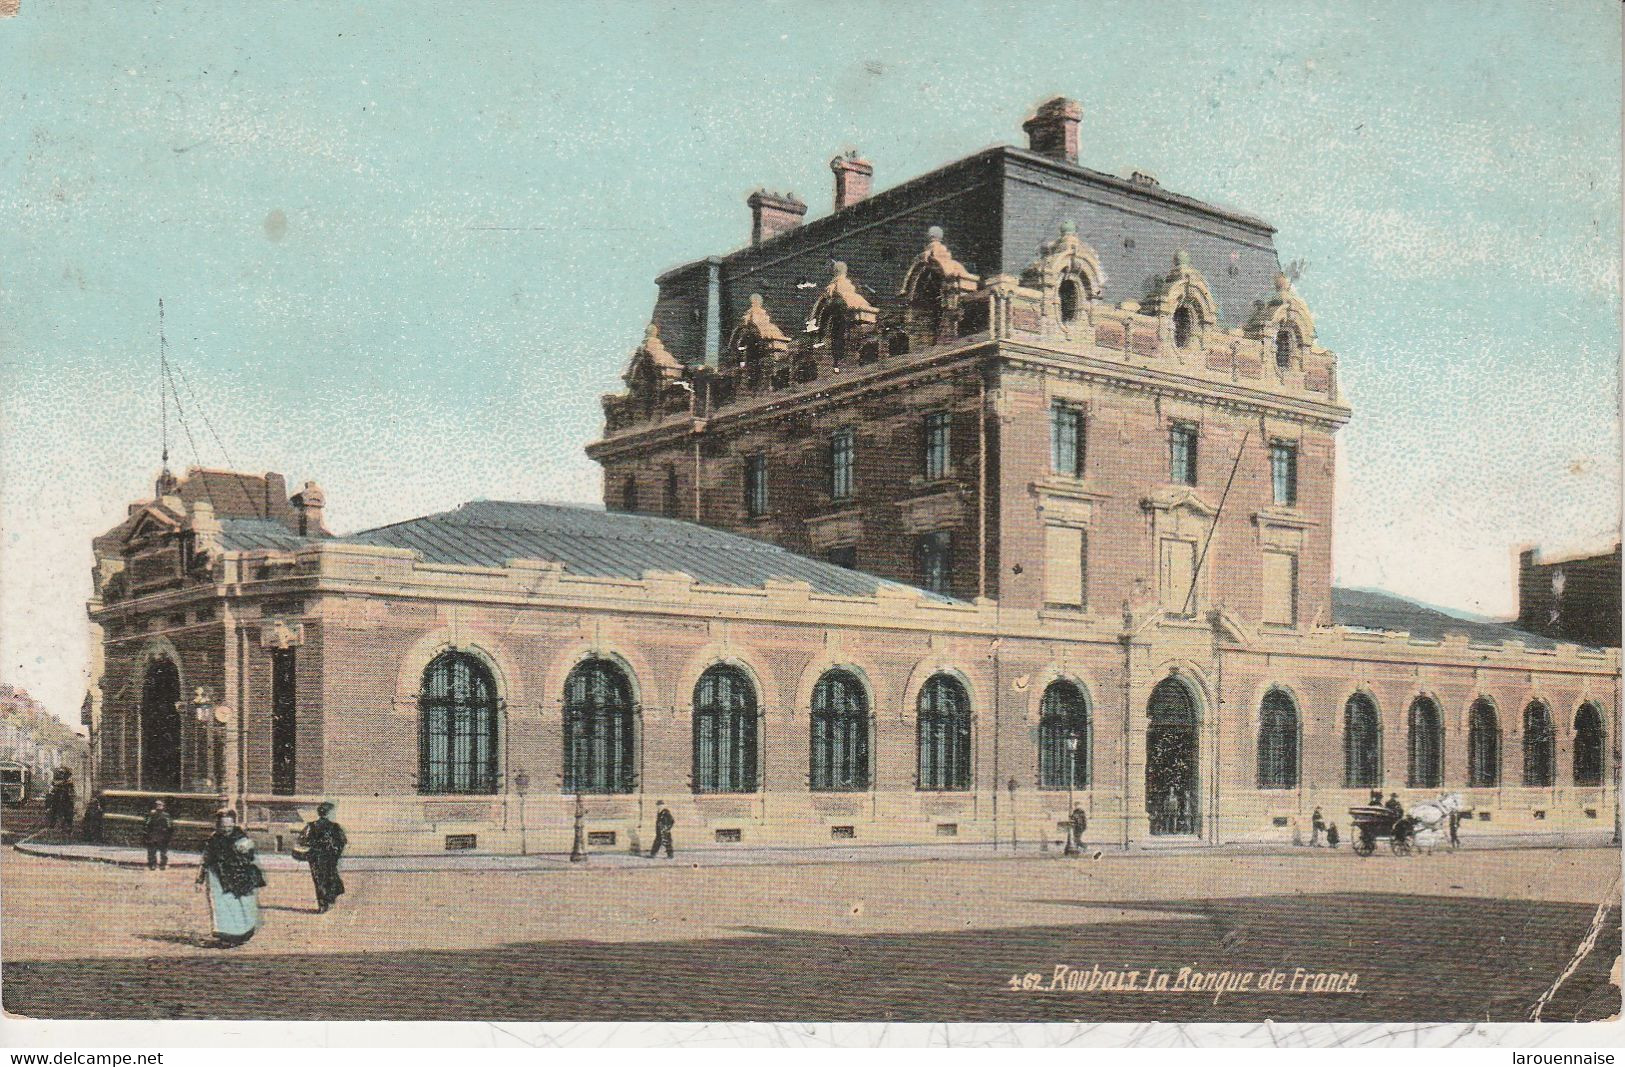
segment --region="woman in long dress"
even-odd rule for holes
[[[216,829],[204,846],[198,884],[206,885],[211,906],[214,936],[221,947],[233,947],[248,941],[256,931],[259,920],[256,890],[267,884],[264,875],[256,861],[253,842],[236,823],[234,811],[223,809],[216,814]]]

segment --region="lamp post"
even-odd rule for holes
[[[1075,761],[1079,740],[1075,733],[1068,733],[1065,742],[1067,757],[1068,806],[1066,815],[1067,827],[1067,837],[1063,855],[1074,856],[1079,853],[1072,813],[1075,807],[1074,793]]]
[[[223,754],[220,749],[216,726],[223,723],[223,709],[214,706],[204,688],[200,686],[195,689],[192,702],[196,723],[204,728],[208,749],[209,775],[215,792],[221,794],[224,802],[223,787]]]
[[[526,806],[525,799],[530,782],[528,774],[522,769],[514,774],[512,781],[520,802],[519,816],[521,835],[521,855],[528,855],[528,847],[526,829]]]

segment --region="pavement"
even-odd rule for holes
[[[585,863],[572,863],[567,852],[518,855],[469,852],[395,856],[345,856],[344,869],[350,871],[410,873],[444,871],[563,871],[585,867],[611,869],[646,869],[668,863],[692,867],[771,866],[1002,859],[1058,859],[1063,854],[1056,848],[1041,848],[1035,843],[992,845],[983,843],[790,848],[709,848],[680,850],[675,860],[608,851],[592,851]],[[1175,856],[1194,852],[1248,856],[1311,854],[1350,854],[1347,848],[1337,850],[1268,842],[1238,842],[1214,846],[1182,841],[1133,846],[1125,850],[1121,844],[1086,842],[1082,855],[1092,858],[1135,856]],[[95,862],[127,867],[147,866],[145,848],[55,840],[37,835],[17,840],[12,846],[23,854],[57,860]],[[1607,847],[1607,833],[1584,835],[1545,835],[1538,837],[1474,835],[1461,843],[1464,851]],[[283,853],[262,852],[258,858],[266,870],[303,870],[305,866]],[[171,850],[170,867],[195,868],[200,860],[198,852]]]
[[[348,891],[333,912],[315,913],[309,874],[273,869],[260,895],[261,927],[251,943],[225,952],[211,944],[208,899],[195,885],[195,870],[146,871],[105,863],[66,863],[13,850],[0,851],[4,1008],[16,1014],[48,1018],[629,1019],[1161,1020],[1472,1021],[1522,1019],[1556,981],[1547,1019],[1596,1019],[1619,1012],[1621,994],[1609,975],[1619,951],[1618,849],[1508,850],[1486,848],[1405,858],[1290,847],[1266,855],[1200,848],[1043,863],[1030,857],[930,850],[860,850],[895,862],[703,863],[701,852],[657,861],[602,856],[562,877],[537,876],[564,863],[467,876],[455,870],[345,870]],[[1290,988],[1217,996],[1182,988],[1137,993],[1053,985],[1057,968],[1089,969],[1120,972],[1356,975],[1358,986],[1323,992]]]

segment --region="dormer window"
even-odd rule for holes
[[[1283,370],[1289,369],[1293,362],[1294,354],[1298,346],[1298,340],[1294,330],[1289,327],[1284,327],[1277,332],[1275,340],[1275,358],[1278,369]]]
[[[1191,346],[1195,321],[1195,316],[1189,305],[1182,305],[1175,310],[1173,317],[1174,345],[1179,349],[1185,349]]]
[[[937,340],[941,326],[942,298],[942,276],[934,270],[927,270],[921,273],[915,285],[912,297],[912,304],[915,322],[925,328],[932,344]]]
[[[1078,320],[1083,302],[1083,294],[1082,287],[1076,279],[1068,278],[1061,282],[1058,293],[1060,317],[1063,324],[1072,324]]]

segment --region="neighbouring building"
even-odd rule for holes
[[[72,771],[81,792],[89,776],[88,747],[85,739],[22,688],[0,684],[0,762],[19,764],[27,768],[31,778],[29,796],[42,795],[49,786],[56,768],[65,767]]]
[[[337,538],[326,533],[317,485],[289,497],[279,475],[162,474],[154,495],[96,543],[97,735],[113,808],[130,820],[155,792],[198,810],[228,796],[259,835],[285,842],[321,798],[337,799],[358,852],[567,850],[579,796],[588,848],[647,846],[658,800],[674,809],[681,845],[1049,841],[1074,803],[1089,811],[1092,839],[1123,844],[1294,839],[1318,805],[1335,818],[1379,789],[1412,798],[1462,791],[1485,832],[1607,837],[1614,827],[1619,654],[1445,615],[1386,594],[1331,586],[1335,435],[1351,413],[1311,312],[1282,271],[1268,223],[1163,190],[1151,176],[1111,177],[1078,165],[1080,108],[1054,99],[1026,121],[1030,148],[995,147],[878,194],[869,162],[850,154],[834,160],[836,211],[807,223],[805,203],[761,190],[750,195],[750,245],[661,274],[652,321],[588,451],[604,467],[605,510],[489,501]]]
[[[1534,547],[1520,552],[1518,559],[1519,627],[1550,638],[1598,647],[1621,648],[1621,544],[1616,540],[1611,551],[1592,555],[1580,553],[1560,555],[1549,559]]]

